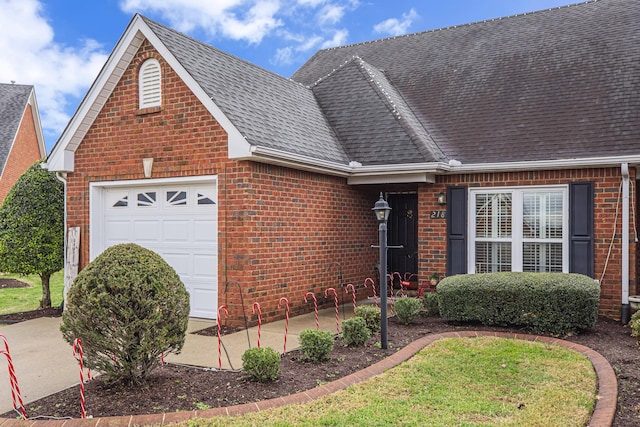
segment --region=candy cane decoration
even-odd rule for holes
[[[345,286],[345,292],[348,293],[349,293],[349,289],[351,289],[353,305],[354,315],[356,314],[357,300],[357,296],[355,288],[353,284],[350,283]]]
[[[387,278],[389,281],[389,303],[391,307],[391,315],[393,315],[394,311],[394,303],[393,284],[393,277],[391,274],[387,274]]]
[[[280,310],[281,304],[283,301],[285,305],[285,311],[286,315],[285,326],[284,343],[283,354],[286,353],[287,336],[288,332],[289,317],[290,311],[289,302],[287,298],[285,297],[281,297],[278,303],[278,307]]]
[[[330,287],[325,290],[324,297],[328,299],[328,294],[330,291],[333,292],[334,296],[335,313],[336,323],[336,332],[338,335],[340,331],[339,322],[339,305],[337,293],[335,289]]]
[[[318,308],[317,299],[314,293],[312,292],[308,292],[305,294],[304,301],[306,303],[308,303],[307,297],[310,296],[313,298],[314,308],[315,313],[316,329],[319,330],[319,325]]]
[[[76,338],[73,343],[73,356],[79,361],[80,373],[80,385],[79,383],[80,391],[81,415],[81,418],[86,418],[85,403],[84,375],[83,372],[83,358],[82,343],[80,338]]]
[[[368,282],[371,286],[373,291],[374,302],[377,308],[378,306],[379,308],[379,304],[377,299],[377,295],[376,291],[375,284],[374,280],[371,278],[366,278],[364,282],[364,287],[366,288]]]
[[[261,310],[260,306],[258,302],[254,302],[252,310],[252,314],[256,314],[256,310],[257,311],[258,317],[258,325],[257,332],[258,338],[257,347],[260,348],[261,346],[260,340],[261,338]]]
[[[229,318],[229,314],[226,305],[222,305],[218,308],[217,325],[218,347],[218,355],[219,369],[220,371],[222,367],[221,356],[221,325],[220,321],[221,317],[221,312],[224,312],[225,316],[224,319]]]
[[[25,410],[20,390],[15,372],[14,367],[10,353],[8,342],[6,338],[3,334],[0,334],[0,339],[4,340],[5,350],[0,350],[0,354],[4,354],[7,360],[8,368],[8,372],[10,380],[11,392],[14,410],[18,409],[18,402],[20,411],[22,415],[25,420],[27,419],[26,410]]]

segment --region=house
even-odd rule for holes
[[[285,316],[276,304],[283,295],[289,298],[292,316],[312,309],[302,298],[310,291],[325,305],[324,290],[333,286],[348,301],[340,284],[355,283],[361,298],[369,291],[361,286],[366,277],[376,277],[378,226],[371,210],[382,191],[391,206],[388,244],[404,247],[388,251],[390,271],[416,274],[420,284],[433,275],[471,274],[494,271],[579,272],[601,281],[600,314],[618,319],[628,308],[628,295],[637,293],[637,167],[640,163],[640,4],[635,0],[597,0],[548,10],[318,51],[289,80],[136,14],[48,158],[48,167],[66,180],[67,227],[80,227],[80,268],[112,244],[132,240],[158,252],[179,272],[191,295],[191,316],[215,319],[217,306],[226,304],[235,323],[259,301],[265,322]]]
[[[10,84],[0,84],[0,205],[19,177],[35,162],[46,157],[46,151],[40,121],[34,88],[30,85]]]

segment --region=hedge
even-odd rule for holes
[[[552,335],[565,335],[580,329],[587,329],[593,327],[597,319],[600,290],[598,283],[585,275],[561,273],[529,273],[509,272],[451,276],[442,280],[437,286],[440,314],[444,318],[450,321],[476,321],[486,325],[499,325],[522,326],[534,332]]]

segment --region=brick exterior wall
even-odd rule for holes
[[[284,318],[284,309],[276,307],[281,296],[289,299],[292,316],[313,310],[313,305],[302,302],[306,292],[313,292],[321,305],[332,306],[332,299],[325,300],[323,294],[326,288],[335,287],[342,301],[351,301],[340,284],[353,283],[358,289],[359,299],[367,294],[362,285],[365,277],[375,277],[378,252],[369,246],[377,243],[377,224],[371,211],[381,188],[376,186],[348,186],[345,179],[270,165],[227,159],[227,134],[159,54],[145,41],[75,153],[75,171],[67,176],[68,227],[81,227],[80,268],[86,266],[89,259],[89,183],[99,181],[143,179],[142,158],[154,157],[153,178],[218,175],[218,277],[218,304],[227,304],[230,315],[229,324],[242,326],[244,313],[254,325],[257,319],[250,314],[253,303],[260,302],[264,322]],[[598,279],[601,275],[610,242],[620,179],[619,168],[439,176],[436,184],[421,184],[386,186],[382,190],[418,193],[419,281],[426,281],[433,272],[444,273],[446,269],[446,219],[430,219],[429,212],[444,209],[437,204],[437,195],[451,185],[478,187],[544,184],[565,184],[570,181],[594,181],[596,200],[595,270]],[[161,63],[163,81],[163,106],[138,111],[138,70],[143,61],[152,56]],[[610,261],[602,285],[601,313],[611,317],[619,317],[620,293],[620,242],[618,229]],[[632,293],[635,289],[636,244],[631,242]]]
[[[446,187],[460,185],[471,187],[528,186],[566,184],[570,182],[594,182],[595,207],[594,212],[594,229],[595,279],[601,280],[601,291],[600,314],[612,318],[619,319],[621,300],[621,247],[622,215],[621,211],[620,184],[622,179],[620,168],[560,170],[439,176],[435,185],[421,185],[418,193],[420,218],[419,223],[419,248],[420,254],[419,269],[421,279],[427,277],[432,271],[442,272],[446,271],[446,221],[442,219],[429,219],[428,212],[442,209],[437,203],[438,194],[446,191]],[[638,247],[634,238],[634,217],[630,214],[630,255],[629,262],[630,294],[637,294],[637,255]],[[633,212],[638,212],[635,194],[635,168],[630,168],[631,180],[630,202]],[[614,221],[617,203],[619,211],[610,257],[605,272],[605,264],[614,233]]]
[[[33,118],[31,105],[27,104],[24,114],[17,132],[15,140],[0,177],[0,205],[17,180],[33,163],[42,158],[38,142],[36,131],[36,126]]]

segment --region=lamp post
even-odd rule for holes
[[[387,262],[387,223],[391,209],[385,200],[381,191],[380,198],[372,209],[375,214],[379,224],[379,260],[380,268],[379,272],[380,276],[381,319],[381,349],[388,349],[387,325],[388,327],[387,310],[387,282],[386,278]]]

